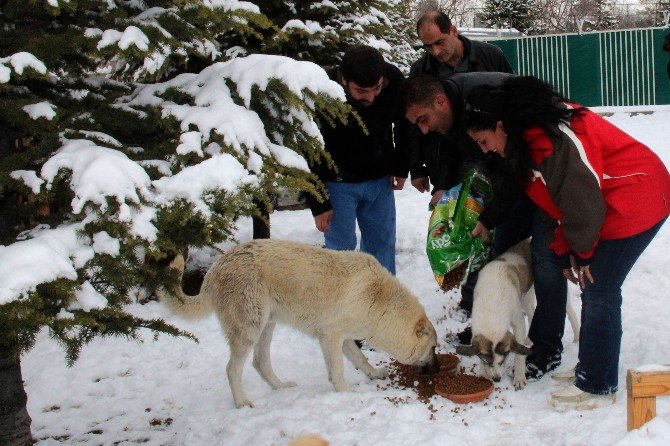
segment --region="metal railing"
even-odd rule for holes
[[[493,40],[488,41],[500,47],[518,74],[536,76],[552,84],[566,96],[585,106],[613,106],[670,104],[670,80],[667,73],[668,54],[664,53],[661,48],[664,36],[670,31],[667,27],[642,29],[603,31],[589,33],[523,37]]]

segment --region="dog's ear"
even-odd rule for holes
[[[501,355],[507,355],[513,348],[515,341],[513,334],[508,331],[505,334],[503,338],[495,347],[495,353]]]
[[[415,325],[415,334],[419,339],[421,338],[430,336],[434,329],[431,323],[427,319],[422,317]]]
[[[478,353],[477,346],[473,345],[460,345],[456,346],[456,353],[457,353],[464,356],[472,356],[477,354]]]
[[[519,343],[515,340],[514,340],[512,344],[512,346],[511,351],[517,354],[527,356],[531,354],[532,353],[532,349],[524,345]]]

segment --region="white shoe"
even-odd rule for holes
[[[574,383],[575,379],[575,368],[573,367],[572,369],[565,371],[553,373],[551,376],[551,378],[557,381],[561,382],[565,382]]]
[[[601,395],[593,394],[585,392],[578,388],[573,384],[555,392],[551,393],[550,403],[551,407],[558,411],[565,411],[570,409],[581,410],[589,410],[616,403],[616,393]]]

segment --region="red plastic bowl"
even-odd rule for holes
[[[494,388],[493,382],[489,381],[489,386],[484,390],[479,392],[468,394],[457,394],[449,393],[442,391],[436,385],[435,392],[438,394],[456,403],[471,403],[480,401],[488,397],[492,392]]]

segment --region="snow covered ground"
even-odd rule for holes
[[[146,317],[160,317],[196,335],[200,343],[146,333],[141,343],[116,339],[97,340],[85,348],[78,362],[68,369],[61,349],[43,331],[34,349],[21,358],[34,437],[39,445],[69,444],[224,445],[287,445],[292,438],[307,432],[317,433],[335,445],[612,445],[670,445],[670,397],[657,399],[657,417],[638,431],[626,432],[625,369],[670,364],[670,341],[669,268],[670,224],[666,224],[632,271],[624,286],[623,322],[624,330],[620,364],[618,401],[615,405],[593,411],[557,413],[547,404],[548,394],[559,386],[547,377],[516,392],[509,377],[505,377],[486,401],[462,406],[434,396],[435,420],[424,403],[417,401],[412,391],[392,389],[381,390],[345,360],[345,378],[352,388],[350,393],[335,393],[329,381],[317,341],[286,327],[277,327],[272,347],[274,368],[281,379],[297,381],[298,387],[274,391],[262,381],[248,360],[242,381],[256,408],[234,409],[225,371],[230,351],[214,317],[192,323],[173,318],[159,302],[132,306],[132,313]],[[409,187],[397,193],[398,223],[397,260],[398,278],[420,298],[443,341],[445,333],[460,331],[464,324],[453,311],[458,301],[458,292],[442,293],[435,283],[424,251],[429,197]],[[617,109],[598,109],[614,113],[607,118],[650,146],[670,166],[670,107],[655,107],[653,114],[637,114]],[[321,244],[322,236],[316,231],[309,211],[280,211],[272,214],[272,237]],[[576,363],[577,348],[567,323],[562,370]],[[240,223],[239,241],[250,240],[250,222]],[[366,352],[372,363],[389,360],[387,355],[379,352]],[[577,288],[569,289],[576,308],[580,306]],[[476,359],[464,358],[461,363],[469,369]],[[200,252],[199,261],[211,261],[209,254]],[[442,351],[453,352],[454,347],[443,343]]]

